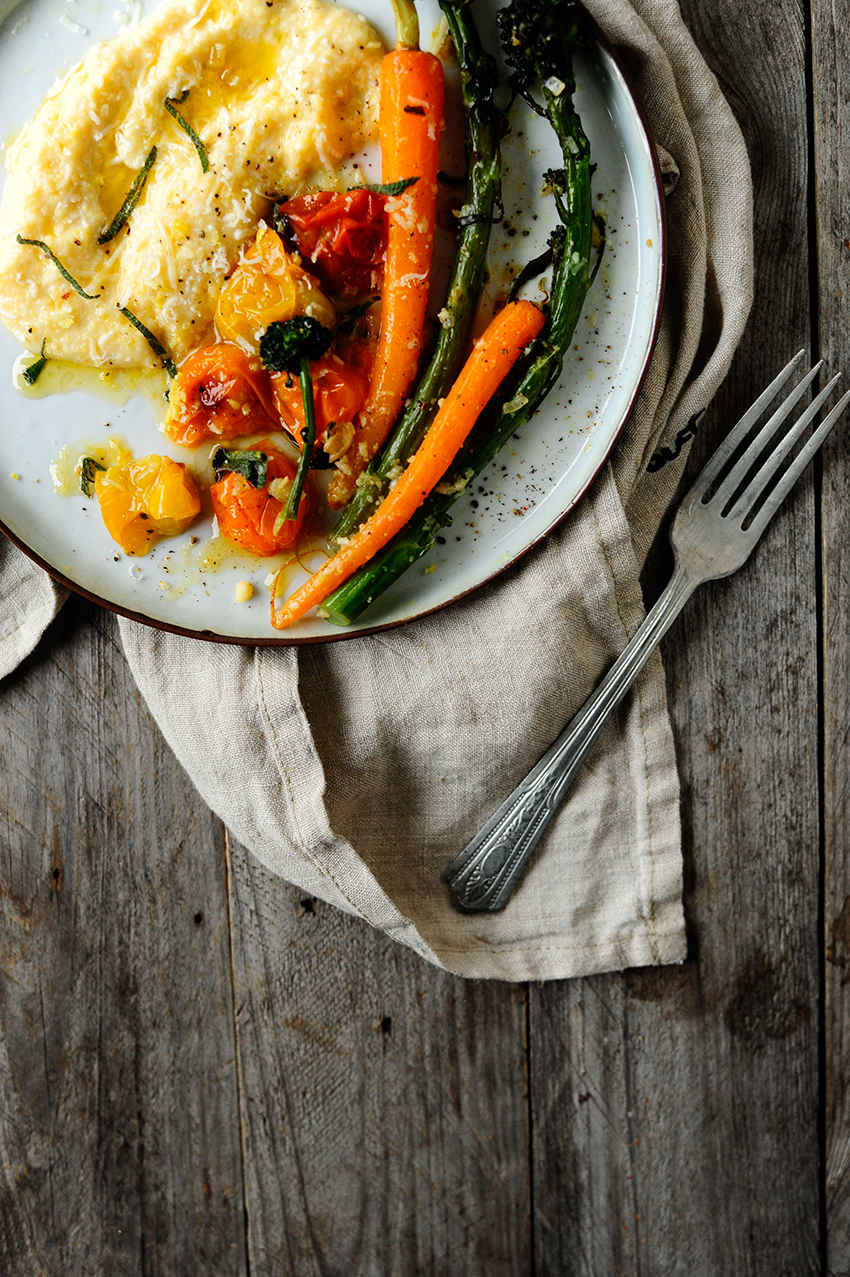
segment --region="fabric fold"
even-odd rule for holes
[[[401,630],[303,650],[211,648],[208,659],[199,658],[196,641],[156,634],[130,621],[121,621],[122,642],[135,677],[173,750],[214,810],[271,871],[395,936],[427,958],[465,976],[508,979],[551,979],[619,966],[682,960],[683,952],[677,776],[660,659],[656,655],[615,723],[610,724],[549,831],[509,908],[500,914],[463,916],[452,907],[441,876],[449,861],[543,752],[641,621],[643,609],[630,530],[609,468],[568,523],[532,557],[457,607]],[[530,620],[535,644],[520,676],[506,654],[528,648]],[[570,617],[570,643],[564,643],[564,617]]]
[[[55,583],[51,577],[6,539],[0,536],[0,598],[3,603],[0,612],[0,680],[10,673],[35,650],[43,634],[67,598],[67,591]]]

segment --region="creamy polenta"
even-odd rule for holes
[[[344,165],[375,138],[381,41],[365,20],[327,0],[173,0],[135,29],[93,48],[82,63],[56,88],[8,152],[6,189],[0,214],[0,318],[29,350],[95,367],[155,367],[162,361],[121,308],[136,316],[175,362],[212,337],[213,316],[222,283],[275,197],[294,196],[311,187],[334,187],[343,182]],[[157,151],[136,208],[117,235],[103,244],[98,242],[116,216],[154,147]],[[18,237],[43,242],[93,301],[78,295],[43,249],[18,242]],[[165,105],[167,99],[197,137],[201,149]]]

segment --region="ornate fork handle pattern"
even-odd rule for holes
[[[678,565],[665,590],[599,686],[541,759],[448,868],[444,877],[457,907],[465,912],[497,911],[504,907],[558,806],[611,713],[617,708],[649,657],[701,580]]]
[[[529,776],[495,815],[493,827],[486,826],[457,859],[446,876],[456,902],[463,911],[497,910],[503,907],[558,805],[563,791],[573,774],[573,770],[558,772],[564,758],[547,755],[540,761],[547,765]]]

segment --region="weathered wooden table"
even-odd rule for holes
[[[850,596],[850,436],[844,431],[793,495],[750,564],[734,578],[701,591],[664,647],[683,788],[689,959],[684,965],[532,987],[468,983],[437,972],[374,932],[274,880],[220,827],[173,760],[127,674],[111,615],[72,599],[34,656],[0,687],[0,1141],[0,1272],[11,1277],[99,1275],[362,1277],[558,1277],[850,1274],[850,996],[850,766]],[[834,369],[850,369],[841,302],[850,282],[850,190],[846,178],[850,116],[850,31],[839,6],[820,0],[686,0],[687,20],[738,116],[752,152],[756,195],[757,298],[748,334],[693,452],[691,466],[793,351],[808,344]]]

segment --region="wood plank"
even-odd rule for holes
[[[303,895],[266,871],[242,846],[232,845],[232,924],[251,1277],[318,1277],[319,1273],[414,1274],[421,1277],[525,1277],[531,1271],[525,1051],[525,997],[523,987],[463,980],[444,974],[366,925]]]
[[[818,1110],[818,692],[815,513],[811,475],[795,491],[749,564],[732,579],[702,588],[663,646],[683,790],[690,956],[683,969],[635,972],[530,991],[535,1273],[559,1275],[664,1273],[703,1277],[725,1274],[809,1273],[819,1271]],[[810,343],[806,204],[808,154],[805,46],[802,8],[788,0],[739,6],[687,0],[682,10],[742,124],[754,162],[757,266],[756,305],[745,342],[694,447],[692,474],[743,408],[797,348]]]
[[[850,671],[847,639],[850,616],[846,585],[850,571],[850,546],[847,534],[849,444],[846,423],[828,444],[823,455],[822,528],[824,623],[824,789],[825,795],[824,858],[825,995],[824,1000],[825,1090],[825,1203],[827,1234],[827,1272],[836,1276],[850,1274],[850,988],[850,865],[846,854],[850,837]],[[850,39],[844,9],[823,0],[815,0],[812,9],[814,124],[820,352],[831,372],[848,371],[845,301],[850,290],[850,210],[848,144],[850,121],[847,86],[850,75]]]
[[[221,828],[176,765],[132,684],[110,615],[73,599],[36,652],[0,689],[0,946],[3,974],[0,998],[0,1269],[11,1277],[47,1274],[239,1275],[246,1267],[224,859]]]

